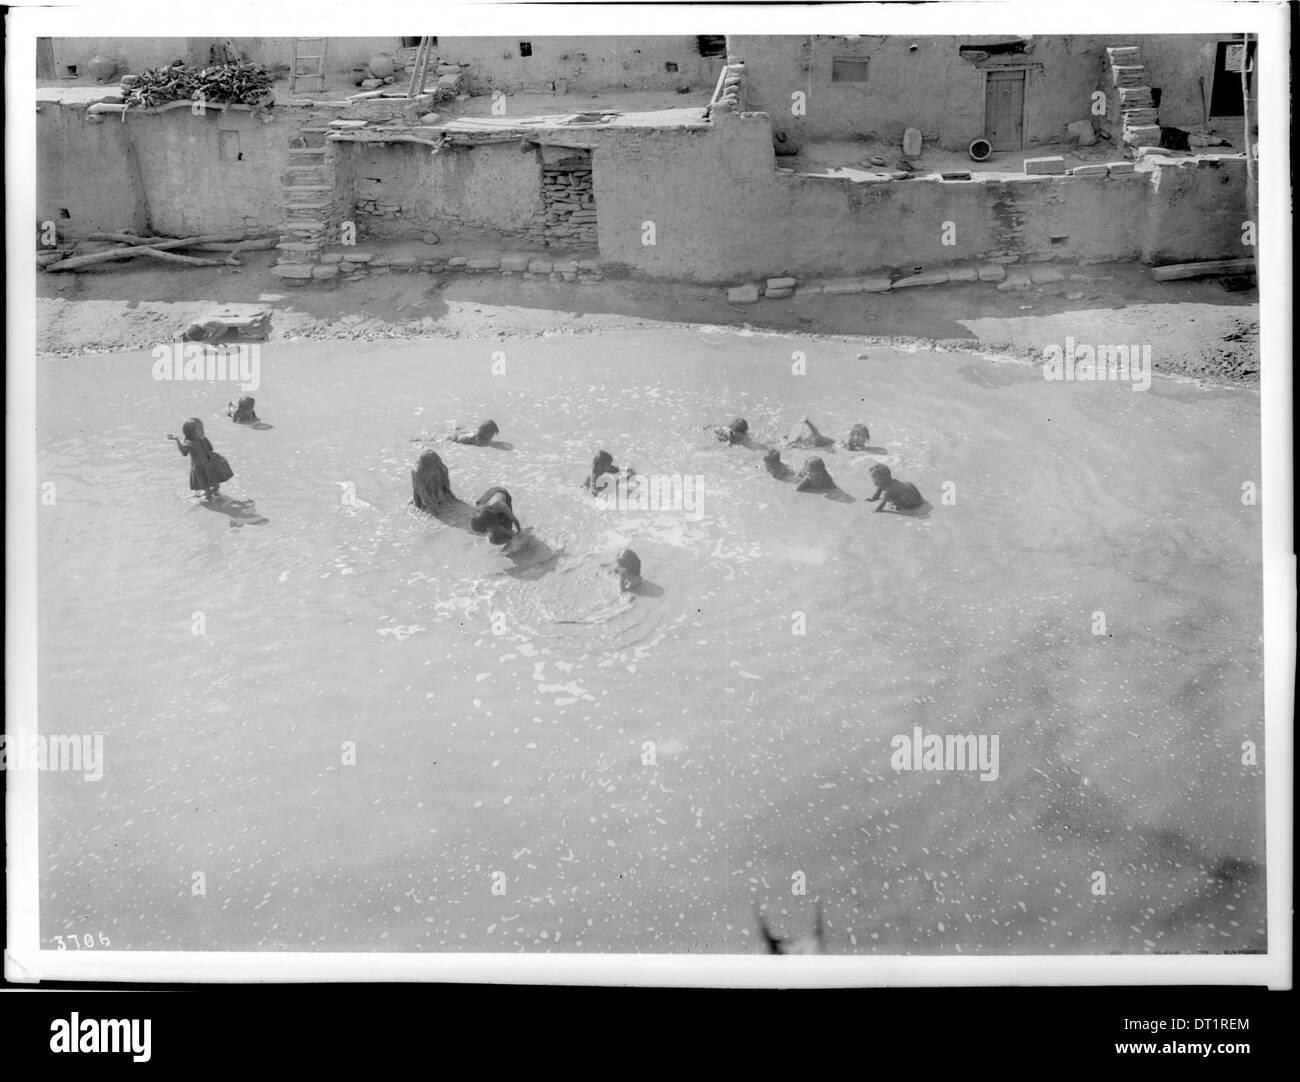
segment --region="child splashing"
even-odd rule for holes
[[[169,433],[167,438],[176,442],[180,453],[190,457],[190,488],[194,491],[202,491],[206,500],[215,500],[219,493],[220,484],[233,478],[233,471],[224,457],[216,453],[211,442],[205,436],[202,421],[193,417],[183,423],[182,429],[185,439],[181,440]]]

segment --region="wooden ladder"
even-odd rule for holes
[[[323,37],[314,38],[296,38],[293,42],[289,81],[289,92],[292,97],[299,92],[299,80],[315,80],[316,86],[305,88],[310,92],[323,92],[325,88],[325,64],[329,38]]]
[[[416,55],[407,92],[407,99],[413,99],[423,93],[432,47],[432,38],[424,35],[421,39]]]

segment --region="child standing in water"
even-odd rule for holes
[[[206,437],[201,419],[193,417],[183,423],[182,429],[185,439],[181,440],[169,433],[167,438],[176,442],[180,453],[189,456],[191,461],[190,476],[190,488],[194,491],[203,491],[205,499],[215,499],[219,492],[220,484],[233,478],[233,471],[224,457],[216,453],[211,442]]]

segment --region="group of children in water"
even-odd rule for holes
[[[724,426],[707,426],[721,442],[764,451],[764,466],[770,475],[780,481],[794,480],[798,492],[839,492],[821,457],[810,457],[797,473],[781,461],[779,450],[756,442],[750,437],[748,422],[742,417]],[[869,471],[877,489],[867,502],[877,502],[876,512],[880,512],[891,506],[897,511],[915,511],[926,503],[914,484],[894,479],[888,466],[877,462]],[[784,446],[805,449],[832,446],[835,441],[821,433],[809,418],[804,416],[786,441]],[[866,424],[858,423],[852,426],[844,446],[848,451],[866,451],[870,443],[870,434]]]
[[[797,492],[839,492],[821,457],[810,457],[797,473],[781,461],[780,451],[751,439],[747,420],[739,417],[727,425],[706,426],[720,442],[765,451],[763,461],[768,474],[780,481],[794,480]],[[183,440],[168,434],[181,454],[190,458],[190,489],[203,492],[205,501],[218,498],[220,485],[235,476],[227,460],[215,451],[200,419],[194,416],[182,424]],[[510,548],[526,533],[513,511],[511,495],[503,486],[492,486],[476,501],[468,523],[473,532],[486,535],[491,544]],[[446,467],[435,451],[425,451],[412,474],[413,502],[417,508],[435,514],[446,501],[454,500]],[[926,502],[914,484],[895,479],[888,466],[878,463],[869,470],[877,491],[869,498],[879,512],[890,506],[903,512],[920,509]],[[635,552],[626,548],[612,564],[624,591],[635,592],[642,586],[641,561]],[[834,445],[835,440],[822,434],[808,417],[803,417],[785,443],[787,447],[809,449]],[[591,472],[583,482],[583,490],[594,495],[604,487],[603,477],[622,473],[607,450],[600,450],[593,459]],[[489,419],[473,430],[456,430],[447,439],[470,446],[491,446],[501,429]],[[233,423],[259,424],[253,397],[243,396],[225,411]],[[844,444],[846,450],[863,451],[869,448],[870,434],[866,424],[854,424]],[[636,471],[627,469],[625,477],[633,477]]]

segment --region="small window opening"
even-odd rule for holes
[[[726,40],[725,35],[698,35],[697,40],[697,47],[701,57],[726,57]]]
[[[866,83],[868,76],[868,59],[857,57],[837,57],[832,59],[832,82],[847,82]]]
[[[519,42],[519,52],[521,57],[530,57],[532,54],[532,46],[530,42]]]

